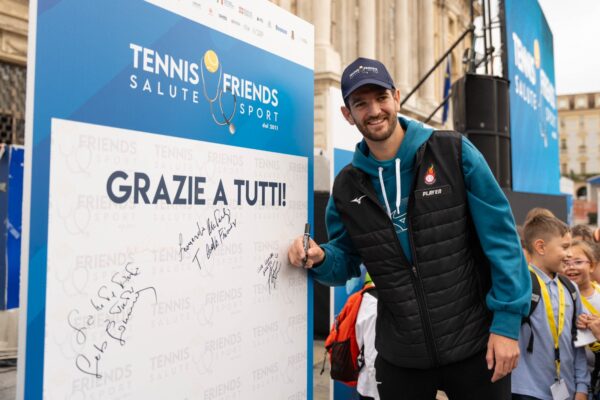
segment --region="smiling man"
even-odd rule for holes
[[[320,246],[312,240],[306,255],[299,236],[290,246],[288,254],[291,265],[308,268],[316,280],[329,285],[343,285],[349,278],[360,275],[359,265],[363,261],[377,288],[379,296],[376,336],[377,359],[375,364],[379,395],[382,400],[419,399],[433,400],[438,389],[444,390],[451,399],[511,399],[510,373],[516,366],[519,358],[518,335],[522,317],[528,314],[531,292],[531,282],[509,205],[483,157],[466,138],[455,132],[434,131],[417,122],[397,117],[400,107],[400,96],[385,66],[376,60],[358,58],[343,71],[341,86],[345,105],[341,110],[346,120],[360,131],[364,139],[357,144],[352,163],[344,168],[336,178],[327,211],[329,242]]]

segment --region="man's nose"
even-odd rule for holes
[[[368,114],[371,116],[375,116],[379,115],[381,109],[379,103],[376,101],[371,101],[369,102],[368,103]]]

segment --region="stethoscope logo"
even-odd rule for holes
[[[237,98],[233,90],[230,90],[233,100],[233,109],[230,115],[228,117],[224,110],[222,100],[223,93],[227,91],[227,89],[221,91],[221,85],[223,72],[222,71],[217,54],[212,50],[207,50],[204,55],[203,60],[203,64],[200,68],[204,95],[209,104],[212,117],[215,123],[220,126],[225,126],[227,124],[230,134],[235,134],[235,126],[232,122],[237,106]],[[218,73],[218,82],[215,96],[211,98],[207,95],[206,83],[204,73],[204,68],[211,74]],[[218,111],[220,111],[220,117],[215,113],[214,104],[218,104]]]

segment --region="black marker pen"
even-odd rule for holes
[[[309,248],[310,236],[310,225],[311,224],[307,223],[305,225],[305,229],[303,237],[303,244],[305,255],[304,260],[303,258],[303,263],[306,264],[308,255],[307,254]]]

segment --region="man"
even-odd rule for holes
[[[342,76],[342,92],[345,104],[341,110],[346,120],[361,132],[363,140],[357,144],[352,163],[343,169],[336,178],[327,209],[327,223],[329,242],[320,246],[312,240],[306,254],[300,237],[294,241],[287,252],[293,266],[309,268],[315,279],[327,285],[342,285],[348,279],[359,274],[359,265],[363,261],[378,290],[379,297],[376,330],[376,346],[378,354],[375,364],[379,393],[382,400],[433,399],[438,388],[445,391],[452,400],[477,399],[510,399],[510,371],[516,367],[519,356],[518,337],[521,320],[528,312],[531,293],[531,282],[509,205],[482,156],[467,139],[454,132],[435,132],[414,121],[398,118],[400,95],[384,65],[374,60],[359,58],[345,69]]]

